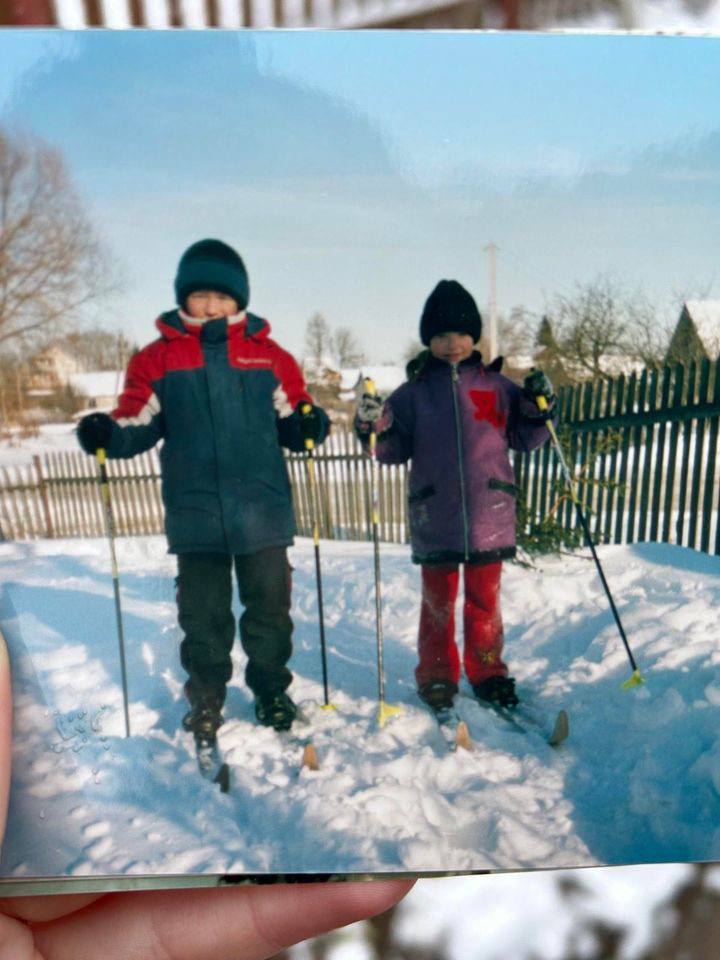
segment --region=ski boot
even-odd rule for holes
[[[184,729],[193,733],[197,742],[210,744],[215,742],[217,738],[217,730],[223,724],[222,709],[222,702],[213,696],[196,700],[183,718],[182,723]]]
[[[472,685],[472,689],[476,698],[487,702],[495,706],[503,708],[512,708],[518,705],[520,701],[515,691],[515,678],[498,675],[494,675],[477,684]]]
[[[436,713],[440,713],[444,711],[449,711],[453,706],[454,698],[458,691],[458,685],[452,681],[448,680],[434,680],[423,684],[419,687],[418,692],[420,699]]]
[[[278,731],[288,731],[297,715],[297,708],[286,692],[268,693],[257,697],[255,703],[255,711],[258,722],[262,725],[272,727]]]

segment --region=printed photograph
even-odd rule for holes
[[[13,773],[0,888],[20,892],[62,879],[114,888],[248,877],[509,871],[720,860],[720,655],[714,622],[720,602],[718,425],[720,421],[720,191],[720,40],[709,37],[388,32],[88,32],[0,30],[0,629],[9,649],[13,679]]]

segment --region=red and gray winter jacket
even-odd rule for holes
[[[470,563],[483,564],[512,557],[515,553],[516,487],[507,448],[526,451],[539,447],[550,436],[535,403],[513,381],[485,367],[477,351],[458,365],[455,375],[452,366],[424,351],[408,368],[409,379],[388,397],[378,425],[377,458],[387,464],[412,461],[409,478],[409,518],[413,561],[420,564]]]
[[[130,458],[164,440],[160,453],[166,531],[171,553],[206,552],[249,554],[268,547],[292,544],[295,526],[290,486],[281,445],[300,452],[304,448],[296,406],[302,401],[312,402],[295,359],[269,337],[270,327],[266,321],[249,313],[234,323],[222,317],[199,325],[185,324],[177,309],[160,316],[156,323],[160,337],[132,357],[128,367],[124,390],[112,415],[116,425],[106,452],[113,458]],[[328,426],[327,417],[321,412],[326,435]]]

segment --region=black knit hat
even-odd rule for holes
[[[429,346],[432,337],[444,333],[453,332],[471,335],[474,344],[480,339],[482,327],[481,315],[471,294],[456,280],[441,280],[436,286],[425,303],[420,322],[420,337],[423,344]]]
[[[247,306],[249,299],[249,280],[243,261],[235,250],[220,240],[206,239],[194,243],[185,251],[180,260],[175,281],[175,291],[177,303],[183,308],[187,298],[192,292],[203,289],[214,290],[231,295],[241,310]]]

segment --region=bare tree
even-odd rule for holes
[[[584,285],[578,284],[572,296],[557,296],[544,320],[549,328],[551,321],[555,344],[541,344],[536,340],[538,348],[550,349],[573,379],[594,378],[617,374],[619,365],[612,358],[655,366],[663,363],[673,331],[657,306],[651,303],[641,290],[630,291],[619,282],[607,277],[601,277]]]
[[[318,362],[330,354],[332,347],[332,339],[329,324],[322,314],[316,312],[307,320],[305,335],[305,343],[308,359]]]
[[[718,868],[708,864],[696,864],[688,881],[679,889],[671,902],[658,911],[654,927],[661,932],[653,947],[644,954],[642,960],[703,960],[720,955],[720,888],[712,880],[711,873]]]
[[[522,306],[516,306],[511,309],[509,316],[502,315],[498,316],[498,339],[500,347],[500,353],[506,356],[529,356],[532,352],[532,346],[536,322],[536,318]]]
[[[547,316],[543,315],[537,331],[532,352],[533,365],[543,370],[555,387],[565,386],[573,382],[572,378],[567,374],[562,358],[561,352],[554,334],[550,320]]]
[[[346,327],[339,327],[332,336],[333,353],[340,367],[352,367],[359,366],[365,362],[366,358],[354,334],[350,328]]]
[[[26,348],[54,339],[70,321],[77,323],[79,309],[110,290],[113,285],[105,256],[81,202],[70,181],[59,153],[37,140],[12,138],[0,130],[0,349],[19,344]]]
[[[602,377],[605,373],[602,360],[610,354],[620,352],[626,342],[629,324],[619,286],[609,279],[601,277],[585,285],[578,285],[574,296],[558,296],[550,312],[561,359],[577,370],[580,376]]]
[[[660,366],[665,362],[673,332],[674,324],[661,316],[661,311],[641,293],[637,293],[627,299],[625,306],[629,331],[629,335],[625,344],[625,351],[627,355],[647,366]]]

